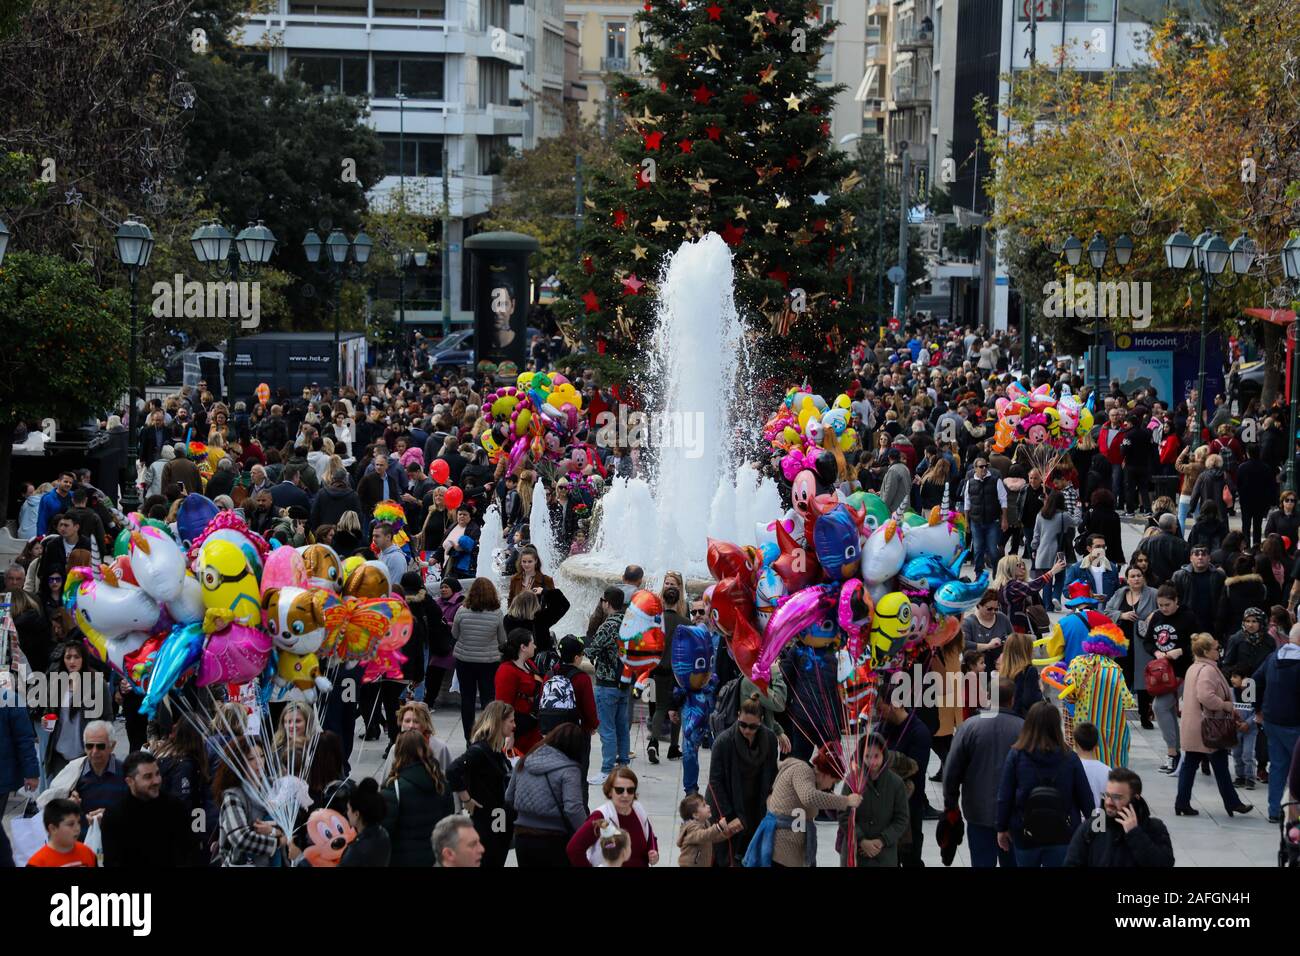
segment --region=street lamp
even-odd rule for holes
[[[428,257],[427,251],[408,248],[393,253],[393,259],[398,271],[399,289],[399,310],[397,346],[398,355],[406,356],[407,340],[405,322],[405,280],[408,269],[413,266],[419,269],[423,268],[427,265]]]
[[[1286,487],[1294,493],[1297,489],[1295,473],[1296,459],[1297,417],[1300,413],[1300,334],[1300,324],[1294,321],[1287,331],[1291,340],[1292,354],[1291,386],[1287,469],[1286,474]],[[1290,282],[1300,285],[1300,239],[1290,237],[1284,245],[1281,252],[1284,274]]]
[[[1094,272],[1094,303],[1093,352],[1092,356],[1094,405],[1100,409],[1104,360],[1101,331],[1101,280],[1108,256],[1113,251],[1116,264],[1122,269],[1129,263],[1134,246],[1130,237],[1122,234],[1116,238],[1112,246],[1097,229],[1086,247],[1088,261]],[[1071,234],[1063,243],[1062,250],[1069,265],[1073,268],[1081,263],[1085,248],[1081,240]]]
[[[138,456],[137,439],[139,428],[136,418],[137,400],[138,320],[138,281],[140,272],[148,265],[154,245],[154,239],[149,228],[136,220],[129,218],[120,225],[115,234],[115,249],[119,261],[127,270],[130,289],[130,335],[128,377],[128,471],[135,468]],[[138,507],[139,502],[134,475],[129,475],[130,480],[125,483],[122,495],[122,511],[129,512]]]
[[[336,375],[336,391],[341,391],[344,378],[341,353],[341,326],[340,309],[341,287],[343,280],[357,278],[368,261],[373,244],[364,232],[359,232],[352,241],[340,229],[334,228],[323,244],[315,230],[309,230],[303,240],[302,245],[308,262],[316,267],[319,272],[329,278],[333,287],[334,303],[334,340]],[[322,248],[326,253],[325,257],[321,256]]]
[[[1167,268],[1182,272],[1190,265],[1197,270],[1202,288],[1202,320],[1198,372],[1197,399],[1192,426],[1195,440],[1199,440],[1205,399],[1206,340],[1209,332],[1210,291],[1217,285],[1230,285],[1216,281],[1231,261],[1233,274],[1242,275],[1248,271],[1256,255],[1254,243],[1243,234],[1230,247],[1219,231],[1205,230],[1194,240],[1180,227],[1165,240],[1164,246]]]
[[[268,262],[277,244],[276,236],[259,220],[248,225],[232,240],[231,233],[219,222],[211,221],[197,228],[189,240],[198,263],[207,267],[209,273],[221,279],[230,279],[236,291],[243,272],[253,276]],[[233,403],[235,392],[236,343],[239,325],[239,315],[233,297],[228,304],[230,324],[227,343],[226,400]]]

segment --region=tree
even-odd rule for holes
[[[15,429],[20,422],[37,422],[48,416],[68,424],[115,407],[127,388],[129,325],[127,298],[120,290],[100,290],[89,267],[44,254],[19,251],[9,252],[0,268],[0,306],[6,347],[0,350],[0,490],[0,523],[7,519],[9,477]]]
[[[581,157],[585,179],[599,172],[614,176],[622,168],[610,141],[605,138],[595,123],[583,122],[572,107],[564,115],[564,129],[560,135],[540,141],[537,146],[507,160],[503,172],[507,197],[489,212],[484,224],[485,229],[515,231],[538,238],[541,248],[531,261],[537,275],[545,277],[558,273],[564,264],[573,260],[578,243],[578,232],[574,218],[576,162]]]
[[[1008,233],[1009,266],[1032,312],[1049,333],[1065,335],[1064,325],[1041,319],[1043,266],[1050,266],[1062,278],[1066,267],[1047,251],[1073,233],[1086,243],[1095,228],[1111,239],[1125,232],[1136,242],[1131,265],[1115,278],[1152,283],[1154,327],[1199,326],[1201,290],[1167,271],[1160,243],[1178,227],[1221,229],[1227,241],[1247,232],[1268,255],[1256,259],[1250,273],[1232,287],[1217,290],[1211,302],[1217,326],[1234,330],[1243,306],[1287,304],[1293,295],[1282,282],[1277,251],[1300,220],[1293,191],[1300,178],[1300,99],[1296,82],[1300,25],[1288,0],[1262,0],[1244,5],[1213,5],[1213,16],[1203,25],[1168,21],[1152,29],[1147,47],[1148,63],[1119,82],[1095,83],[1071,69],[1067,51],[1056,69],[1044,64],[1016,76],[1012,101],[1002,106],[1011,119],[1011,132],[998,134],[985,113],[984,136],[997,172],[988,185],[997,207],[992,224]],[[1266,363],[1265,401],[1272,401],[1280,366],[1280,329],[1266,323],[1260,336],[1272,361]]]
[[[436,254],[439,249],[441,206],[433,201],[433,190],[427,181],[414,180],[404,189],[393,190],[383,208],[371,207],[363,217],[362,226],[374,243],[367,272],[377,285],[380,279],[396,279],[400,269],[400,254],[406,251],[429,254],[426,268],[438,268]],[[392,299],[378,299],[371,302],[371,317],[366,329],[370,342],[381,348],[388,348],[397,342],[398,312],[401,297],[397,295],[396,280],[386,284],[395,293]],[[408,281],[408,300],[412,287]]]
[[[847,251],[855,235],[855,215],[843,193],[855,184],[844,156],[831,148],[829,117],[838,88],[819,86],[814,75],[834,23],[816,23],[819,7],[802,0],[773,0],[764,11],[730,3],[650,0],[638,15],[643,42],[637,51],[653,76],[649,86],[621,76],[612,89],[625,124],[615,146],[622,164],[616,175],[599,172],[592,178],[579,255],[562,269],[563,297],[556,306],[557,319],[592,351],[606,355],[627,376],[634,371],[654,313],[655,275],[668,251],[714,230],[732,247],[737,276],[736,303],[758,337],[758,351],[773,375],[831,384],[838,374],[839,338],[858,331],[862,319]]]
[[[360,229],[367,206],[366,192],[383,177],[383,148],[376,134],[365,124],[363,100],[317,95],[293,77],[282,80],[256,65],[236,65],[219,56],[191,57],[189,75],[196,92],[194,118],[187,128],[181,182],[200,191],[231,227],[241,227],[249,221],[263,220],[280,241],[273,264],[294,279],[285,291],[290,313],[314,315],[323,323],[324,283],[306,259],[300,243],[308,230],[316,230],[323,240],[331,228],[342,228],[351,236]],[[351,320],[360,321],[360,311]]]

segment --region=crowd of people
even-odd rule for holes
[[[540,555],[587,551],[609,483],[641,473],[648,453],[603,440],[596,420],[636,396],[604,385],[592,368],[573,375],[584,419],[571,438],[586,451],[561,463],[533,448],[513,461],[492,440],[492,373],[432,368],[422,342],[399,373],[360,392],[312,386],[264,400],[217,402],[203,383],[144,406],[138,436],[140,516],[175,529],[185,498],[201,494],[279,546],[330,545],[339,556],[381,560],[416,621],[400,676],[364,684],[356,706],[289,706],[254,716],[236,699],[223,704],[219,732],[205,737],[177,714],[141,714],[139,694],[87,651],[62,598],[69,569],[110,563],[127,521],[118,495],[95,488],[84,470],[23,490],[18,532],[27,544],[5,575],[8,657],[36,675],[89,673],[103,684],[96,708],[70,698],[41,708],[0,707],[0,807],[24,790],[44,829],[28,866],[190,866],[650,866],[660,862],[661,844],[639,795],[631,728],[639,701],[650,709],[646,761],[682,760],[684,787],[675,842],[680,866],[804,866],[816,862],[818,819],[833,823],[844,865],[920,867],[927,821],[946,863],[964,838],[972,866],[1173,866],[1175,849],[1129,764],[1125,712],[1159,734],[1167,753],[1161,772],[1178,776],[1172,813],[1189,816],[1198,769],[1213,774],[1228,815],[1256,812],[1238,791],[1267,787],[1260,812],[1294,844],[1300,777],[1300,511],[1280,475],[1288,451],[1286,407],[1219,396],[1196,422],[1196,396],[1159,396],[1150,387],[1095,395],[1074,365],[1045,353],[1023,383],[1067,391],[1092,404],[1097,422],[1048,471],[994,441],[995,403],[1012,379],[1008,338],[922,324],[913,333],[857,343],[846,357],[850,422],[861,444],[847,452],[839,493],[873,492],[891,512],[949,507],[965,516],[973,577],[988,570],[990,587],[962,619],[959,637],[927,655],[925,668],[989,675],[988,701],[943,698],[936,706],[903,706],[880,694],[850,746],[810,736],[798,716],[795,665],[785,656],[763,687],[719,651],[717,709],[708,722],[708,768],[679,740],[683,695],[675,692],[671,648],[677,627],[710,625],[709,601],[674,570],[651,582],[636,565],[603,592],[585,627],[555,632],[572,607]],[[1062,701],[1036,660],[1035,644],[1077,617],[1085,633],[1096,624],[1103,614],[1126,638],[1118,653],[1089,652],[1090,666],[1119,673],[1114,697]],[[635,594],[649,588],[662,603],[665,648],[651,675],[633,687],[620,658],[619,628]],[[308,800],[290,833],[270,817],[249,780],[298,747]],[[382,772],[360,778],[352,764],[355,738],[387,741]],[[433,712],[448,704],[461,712],[457,754],[434,732]],[[534,496],[543,495],[555,541],[533,544]],[[791,495],[776,458],[755,450],[752,465]],[[502,549],[480,561],[479,543],[486,521],[498,522]],[[273,722],[275,755],[249,729],[250,715]],[[942,782],[943,807],[930,805],[925,782]],[[21,828],[29,840],[38,832],[29,808]],[[1124,547],[1125,522],[1141,543]],[[528,371],[546,370],[544,349]]]

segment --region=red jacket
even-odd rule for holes
[[[1162,465],[1174,465],[1181,451],[1181,443],[1176,435],[1172,434],[1167,434],[1160,445],[1159,460]]]
[[[495,680],[496,699],[511,705],[517,714],[531,715],[535,709],[541,681],[535,671],[530,670],[526,672],[510,662],[504,662],[496,669]],[[540,728],[535,724],[530,731],[522,733],[516,727],[515,747],[522,754],[528,754],[542,739]]]
[[[1112,465],[1122,464],[1123,459],[1122,442],[1126,429],[1122,427],[1114,430],[1108,423],[1102,426],[1098,435],[1098,449]]]
[[[617,819],[619,827],[629,834],[631,854],[623,866],[633,868],[645,868],[650,866],[648,852],[652,849],[658,852],[657,837],[651,827],[648,841],[637,816],[633,813]],[[597,841],[597,832],[593,824],[604,818],[597,810],[578,828],[570,839],[566,849],[570,864],[575,867],[592,867],[586,853]]]

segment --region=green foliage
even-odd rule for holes
[[[632,374],[653,320],[655,277],[669,251],[714,230],[732,246],[738,307],[758,336],[758,351],[772,375],[830,381],[837,373],[838,338],[859,332],[863,313],[850,296],[849,243],[858,237],[852,202],[841,191],[852,187],[847,159],[829,144],[831,109],[839,88],[819,86],[815,77],[823,46],[835,25],[815,23],[816,7],[803,0],[774,0],[762,10],[730,3],[684,7],[676,0],[652,0],[648,11],[637,12],[643,42],[636,52],[648,63],[653,79],[646,86],[628,76],[617,78],[611,94],[626,122],[615,145],[621,165],[592,176],[580,253],[562,269],[563,294],[554,311],[565,336],[592,351],[602,342],[610,359]],[[805,312],[794,311],[796,288],[804,290]],[[824,206],[813,203],[815,193],[827,197]]]
[[[126,295],[119,290],[100,290],[89,268],[48,255],[19,251],[7,254],[0,268],[0,333],[7,344],[0,352],[0,426],[9,427],[20,421],[54,417],[66,425],[117,406],[126,389],[129,340],[129,315]]]
[[[536,147],[508,160],[503,171],[507,197],[490,211],[484,224],[485,230],[515,231],[538,238],[540,249],[531,261],[536,274],[545,277],[556,274],[564,264],[573,261],[579,240],[574,220],[576,158],[582,157],[584,179],[603,171],[608,176],[621,167],[612,146],[594,123],[583,122],[573,109],[566,114],[564,129],[560,135],[540,141]]]

